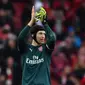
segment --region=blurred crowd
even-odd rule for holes
[[[46,9],[47,13],[47,20],[49,25],[55,33],[56,35],[57,40],[56,41],[55,48],[52,55],[52,62],[50,67],[51,69],[51,84],[54,85],[85,85],[85,38],[84,40],[85,34],[85,0],[31,0],[25,1],[27,0],[22,0],[22,2],[18,1],[10,0],[0,0],[0,85],[21,85],[21,78],[22,74],[21,65],[21,57],[18,51],[17,46],[17,37],[19,33],[23,28],[30,20],[31,16],[31,9],[34,4],[35,6],[36,11],[42,6]]]

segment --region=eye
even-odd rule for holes
[[[38,34],[43,35],[47,34],[43,31],[39,31]]]
[[[46,35],[46,33],[40,33],[40,35]]]
[[[40,32],[39,34],[44,34]]]

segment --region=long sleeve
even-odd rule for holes
[[[18,50],[21,52],[19,53],[24,53],[26,49],[27,45],[26,42],[26,38],[28,34],[31,27],[27,25],[27,26],[24,27],[24,28],[20,33],[18,37]]]
[[[46,45],[48,49],[53,50],[55,45],[56,39],[56,35],[55,34],[51,29],[48,24],[44,24],[45,31],[46,33],[47,41]]]

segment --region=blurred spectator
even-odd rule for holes
[[[79,49],[77,48],[80,48],[82,42],[79,36],[76,35],[73,27],[69,27],[68,31],[68,35],[66,36],[65,40],[61,42],[58,46],[58,49],[56,49],[65,53],[68,60],[69,60],[69,64],[72,64],[71,57],[72,53],[77,53],[75,52]]]
[[[6,43],[8,39],[8,34],[10,31],[10,26],[6,25],[4,25],[0,30],[0,63],[1,65],[5,63],[2,62],[4,62],[3,51],[5,47]]]
[[[82,42],[80,37],[76,35],[75,28],[72,26],[71,25],[68,29],[68,37],[72,39],[73,41],[73,45],[74,43],[75,48],[80,48],[81,44],[81,42]]]
[[[12,18],[7,15],[6,14],[4,10],[2,10],[4,9],[0,10],[0,26],[3,26],[5,24],[9,24],[12,28],[13,31],[13,22]]]
[[[15,62],[12,56],[8,56],[5,62],[5,65],[6,66],[2,67],[2,74],[3,74],[5,78],[4,82],[5,84],[3,85],[20,85],[21,83],[21,68],[15,64]],[[0,85],[1,85],[1,84],[0,83]]]
[[[3,26],[4,24],[8,24],[13,28],[14,27],[13,24],[13,16],[15,12],[14,11],[14,7],[13,9],[12,3],[7,0],[2,0],[0,4],[0,25]]]
[[[19,65],[20,63],[20,56],[18,51],[16,47],[16,40],[10,39],[9,39],[7,44],[5,48],[4,49],[3,53],[5,53],[3,55],[6,59],[8,56],[12,56],[14,58],[15,62],[15,63]]]
[[[58,52],[56,56],[56,54],[52,57],[51,70],[51,74],[52,78],[55,78],[57,83],[61,83],[61,75],[65,67],[68,63],[68,59],[67,61],[66,56],[63,52],[59,52],[59,54]]]
[[[52,59],[52,67],[54,68],[54,72],[58,73],[56,72],[63,72],[61,71],[65,68],[64,67],[68,62],[64,53],[62,52],[58,52],[60,53],[55,54]]]
[[[80,25],[80,32],[82,36],[81,38],[84,39],[84,36],[83,36],[85,32],[85,22],[84,24],[85,20],[85,1],[83,0],[81,5],[78,9],[76,14],[78,19],[79,19]]]
[[[78,60],[77,64],[74,69],[71,75],[70,76],[70,81],[76,84],[73,85],[77,85],[76,83],[78,83],[78,85],[80,85],[84,85],[85,83],[84,79],[85,77],[85,47],[82,46],[79,50],[78,53]]]
[[[6,42],[8,39],[8,35],[11,31],[11,27],[7,24],[3,24],[5,25],[0,29],[0,38],[4,43],[2,44],[6,44]]]
[[[12,17],[15,13],[15,11],[12,4],[9,0],[1,0],[0,5],[0,11],[1,9],[4,10],[7,15]]]
[[[5,84],[0,84],[1,85],[12,85],[13,77],[13,68],[14,60],[10,55],[5,61],[4,63],[6,64],[1,68],[1,72],[0,81],[3,83]],[[3,82],[2,80],[3,78]]]
[[[13,68],[14,60],[10,55],[7,59],[7,60],[6,64],[7,62],[6,69],[6,74],[7,78],[6,81],[6,85],[13,85],[12,82],[13,84],[12,80],[13,82]]]
[[[66,56],[69,61],[69,63],[71,63],[70,58],[71,60],[71,56],[69,55],[73,54],[71,53],[75,51],[73,44],[73,42],[71,38],[67,37],[66,38],[63,42],[62,40],[58,46],[57,50],[61,52],[64,52]]]
[[[54,29],[57,36],[57,39],[60,40],[62,39],[63,29],[63,23],[62,25],[64,15],[63,12],[64,11],[60,8],[61,9],[57,9],[55,15],[56,16],[55,27]]]
[[[64,16],[63,22],[66,28],[68,28],[69,25],[72,25],[75,13],[73,8],[72,7],[72,1],[68,0],[66,0],[63,2],[63,6]]]
[[[23,11],[21,16],[22,22],[22,28],[23,26],[24,28],[25,24],[26,26],[29,21],[31,17],[30,13],[31,15],[31,9],[34,3],[33,0],[29,1],[27,2],[29,3],[26,3]]]
[[[0,74],[0,85],[5,85],[6,77],[4,74]]]
[[[71,66],[67,65],[64,67],[64,69],[61,75],[61,83],[60,81],[61,85],[66,85],[66,84],[68,80],[69,75],[72,71]],[[70,85],[69,83],[68,85]],[[71,85],[72,85],[72,84],[71,83]]]

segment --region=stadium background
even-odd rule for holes
[[[21,58],[16,46],[17,44],[17,37],[19,33],[23,28],[29,21],[31,16],[31,9],[34,3],[36,10],[38,10],[40,6],[42,6],[46,9],[48,18],[48,23],[49,25],[56,34],[57,39],[56,42],[55,48],[52,55],[52,62],[50,67],[51,71],[51,84],[54,85],[85,85],[85,43],[85,0],[17,0],[19,1],[13,0],[0,0],[0,85],[21,85],[21,75],[22,77],[21,71],[22,73],[21,66]],[[79,48],[83,48],[83,50],[79,50]],[[79,57],[82,56],[83,54],[83,57]]]

